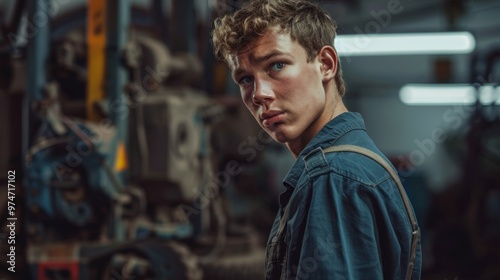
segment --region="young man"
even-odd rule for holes
[[[212,36],[216,56],[228,63],[234,80],[240,87],[242,99],[261,127],[277,141],[285,144],[297,160],[283,181],[286,191],[280,195],[281,209],[277,216],[269,237],[266,260],[266,279],[420,279],[421,257],[418,229],[412,209],[401,186],[396,183],[399,179],[394,173],[394,166],[378,162],[387,161],[366,133],[362,117],[358,113],[348,112],[342,100],[345,90],[339,59],[333,44],[336,33],[336,26],[329,16],[314,3],[303,0],[254,0],[237,12],[216,20]],[[356,151],[329,153],[332,147],[353,145],[367,149],[372,156],[363,155]]]

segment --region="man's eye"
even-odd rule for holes
[[[284,69],[285,64],[281,62],[276,62],[278,63],[274,63],[271,68],[272,71],[280,71],[283,67]]]
[[[242,85],[247,85],[253,82],[253,78],[249,76],[247,76],[243,77],[242,79],[240,79],[239,83]]]

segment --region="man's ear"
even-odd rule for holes
[[[319,51],[318,55],[318,59],[321,65],[321,73],[323,76],[323,82],[326,82],[330,80],[334,79],[335,76],[337,72],[338,66],[338,56],[335,50],[335,49],[330,46],[325,46]]]

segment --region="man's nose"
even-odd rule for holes
[[[255,79],[254,82],[254,90],[252,96],[252,100],[255,105],[262,105],[267,102],[274,100],[274,94],[271,83],[268,81],[259,79]]]

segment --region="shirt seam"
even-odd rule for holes
[[[349,127],[349,129],[348,129],[342,133],[338,135],[339,136],[335,139],[334,140],[331,145],[335,145],[339,140],[347,134],[351,132],[359,130],[364,131],[366,131],[366,129],[362,127]],[[325,143],[327,143],[326,141]]]
[[[382,184],[388,180],[392,178],[389,173],[385,172],[385,175],[381,180],[377,181],[369,181],[362,178],[351,173],[343,172],[338,172],[340,171],[333,168],[334,167],[329,166],[323,170],[319,170],[319,171],[309,175],[308,177],[312,179],[318,177],[331,173],[337,174],[338,175],[344,178],[350,179],[363,184],[367,186],[375,187]],[[302,183],[301,186],[303,185]]]

